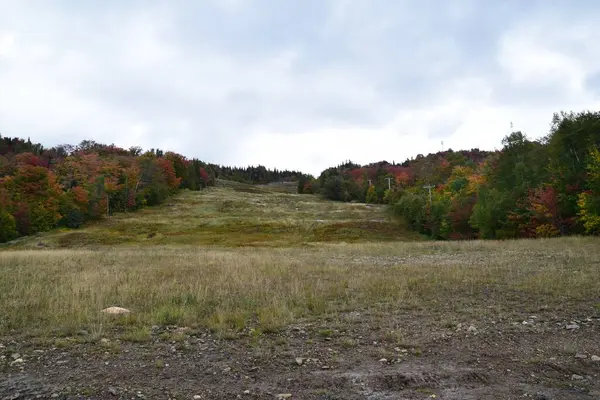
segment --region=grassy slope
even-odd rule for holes
[[[571,306],[593,310],[600,296],[600,276],[597,272],[600,249],[596,238],[568,238],[536,241],[443,243],[408,241],[417,237],[389,219],[383,207],[326,202],[315,197],[286,194],[269,189],[235,184],[198,193],[186,192],[172,200],[172,204],[118,216],[78,231],[58,231],[22,241],[16,246],[0,252],[0,320],[0,333],[25,332],[75,331],[83,327],[94,332],[111,326],[98,311],[105,307],[115,305],[133,309],[131,316],[114,322],[126,325],[124,334],[136,339],[147,334],[149,326],[170,324],[206,327],[223,332],[236,332],[248,327],[271,331],[297,320],[340,316],[355,309],[376,313],[402,309],[420,309],[452,319],[456,312],[482,316],[517,308],[549,307],[558,309]]]
[[[334,203],[309,195],[297,195],[280,192],[281,188],[274,186],[253,186],[228,182],[225,187],[219,187],[200,192],[185,191],[165,205],[144,209],[134,213],[116,215],[108,220],[77,230],[55,231],[30,240],[24,240],[21,247],[44,246],[67,248],[96,245],[216,245],[221,247],[258,246],[281,247],[313,242],[347,241],[351,242],[368,241],[415,240],[419,237],[391,218],[383,206],[375,205]]]

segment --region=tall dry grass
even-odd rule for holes
[[[222,331],[242,329],[249,326],[271,332],[301,318],[313,319],[354,310],[397,310],[414,308],[450,312],[468,304],[472,309],[484,311],[490,304],[508,308],[527,303],[557,307],[573,302],[591,304],[600,302],[600,241],[596,238],[563,238],[547,240],[527,240],[507,242],[391,243],[314,245],[294,248],[224,249],[164,246],[151,248],[130,248],[120,247],[98,250],[33,250],[0,252],[0,334],[70,331],[124,324],[145,328],[155,324],[199,326]],[[108,306],[120,306],[132,310],[131,316],[117,319],[108,318],[99,311]]]

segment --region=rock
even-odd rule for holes
[[[156,331],[160,329],[161,328],[157,325],[153,325],[151,328],[152,331]]]
[[[301,365],[300,366],[304,364],[305,359],[303,358],[298,357],[294,359],[296,360],[295,361],[297,365]]]
[[[106,338],[102,338],[100,341],[101,344],[106,344],[110,343],[110,340]]]
[[[56,393],[53,393],[51,396],[51,398],[57,398],[60,396]]]
[[[288,394],[277,394],[277,398],[280,399],[287,399],[292,397],[292,394],[286,393]]]
[[[202,398],[202,396],[198,395],[194,395],[193,398],[194,400],[198,400]]]
[[[22,358],[19,358],[15,359],[15,360],[11,362],[11,365],[19,364],[24,363],[24,360]]]
[[[582,376],[577,374],[573,374],[571,377],[572,380],[582,380],[585,378]]]
[[[573,357],[580,359],[586,359],[587,357],[587,355],[586,354],[578,353]]]
[[[385,358],[383,358],[378,361],[380,362],[385,362],[389,361]]]
[[[249,395],[250,394],[250,390],[246,390],[243,392],[245,395]]]
[[[591,356],[591,361],[596,362],[600,362],[600,356],[594,355]]]
[[[112,306],[114,307],[109,307],[102,310],[103,313],[108,314],[114,315],[129,314],[131,311],[127,309],[120,307],[116,307]]]
[[[111,387],[110,388],[109,386],[108,391],[111,395],[116,396],[118,395],[118,393],[116,389],[117,388]]]
[[[18,353],[13,353],[11,356],[12,359],[15,360],[21,358],[21,355]]]
[[[529,323],[526,321],[522,321],[522,325],[526,325]]]
[[[470,325],[467,330],[467,332],[477,332],[477,328],[475,326],[471,325]]]
[[[575,324],[570,324],[566,326],[566,329],[569,330],[575,330],[580,328],[579,325]]]

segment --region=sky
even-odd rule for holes
[[[103,0],[0,0],[0,135],[25,137],[48,146],[90,139],[123,147],[161,148],[214,163],[241,166],[261,164],[271,168],[300,170],[317,175],[324,169],[349,160],[363,164],[384,160],[400,162],[415,156],[445,149],[501,149],[501,139],[514,128],[535,139],[548,133],[553,112],[600,109],[600,4],[595,0],[301,0]]]

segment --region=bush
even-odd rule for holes
[[[18,233],[16,227],[16,222],[13,216],[7,212],[0,210],[0,243],[9,241],[14,239],[18,237]]]
[[[67,210],[60,222],[60,226],[61,225],[71,228],[79,228],[83,224],[85,220],[85,216],[83,212],[76,208],[72,208]]]

